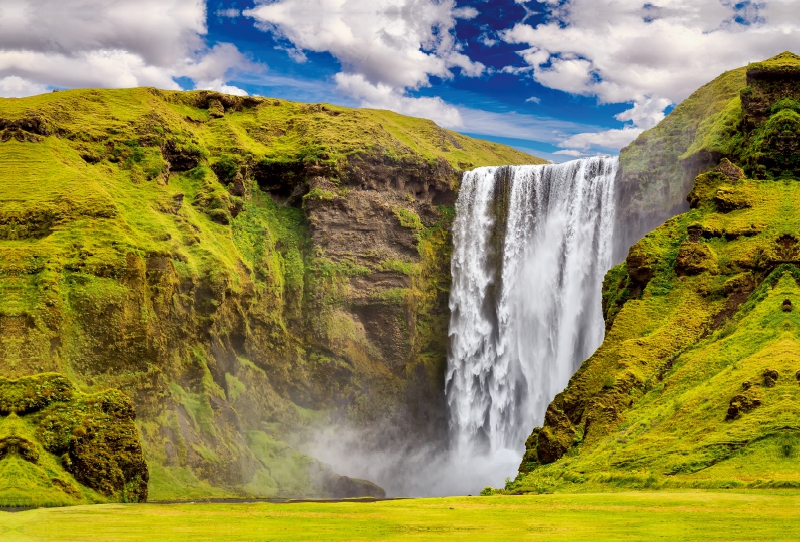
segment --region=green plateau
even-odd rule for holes
[[[527,450],[518,475],[500,492],[517,493],[571,492],[632,489],[721,488],[792,488],[800,486],[800,199],[800,172],[798,164],[800,133],[800,56],[787,53],[725,74],[682,103],[656,128],[641,135],[621,156],[623,175],[648,177],[641,165],[663,158],[646,158],[650,152],[666,149],[678,159],[659,167],[678,171],[670,174],[675,180],[703,162],[687,198],[689,211],[674,217],[633,245],[624,262],[608,272],[602,290],[607,333],[602,346],[585,362],[547,409],[543,426],[535,429],[526,443]],[[706,116],[696,115],[699,102],[705,104]]]
[[[544,162],[510,148],[443,130],[433,123],[388,112],[203,92],[172,92],[139,88],[122,90],[70,90],[22,99],[0,99],[0,377],[0,505],[25,506],[206,498],[383,496],[383,490],[370,482],[343,477],[299,450],[310,434],[335,422],[357,427],[382,423],[424,438],[447,432],[442,388],[447,346],[450,229],[460,171],[482,165]]]

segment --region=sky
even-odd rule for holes
[[[643,131],[656,124],[677,104],[720,73],[789,50],[800,53],[800,0],[666,0],[650,2],[635,0],[23,0],[0,0],[0,97],[21,97],[64,88],[153,86],[166,89],[210,89],[236,94],[262,95],[292,100],[378,108],[430,119],[458,132],[507,144],[555,162],[597,154],[615,154]]]

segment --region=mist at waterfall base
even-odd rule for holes
[[[453,235],[450,341],[445,393],[449,412],[450,434],[439,443],[403,443],[397,446],[379,444],[401,442],[391,426],[370,430],[335,427],[318,436],[308,450],[311,455],[331,465],[339,474],[371,480],[384,488],[390,496],[431,496],[477,494],[484,486],[502,487],[506,478],[515,476],[525,449],[525,440],[534,427],[541,425],[549,402],[566,386],[571,376],[602,342],[605,330],[601,306],[602,281],[611,266],[616,215],[614,184],[618,166],[617,157],[595,157],[558,164],[527,166],[482,167],[464,174],[457,201]]]

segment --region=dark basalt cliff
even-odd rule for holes
[[[800,436],[800,322],[794,309],[800,294],[800,176],[796,163],[800,115],[800,56],[785,53],[737,72],[730,72],[690,98],[690,102],[725,82],[724,99],[699,121],[694,140],[683,155],[687,161],[709,163],[712,168],[696,177],[687,199],[689,210],[665,223],[632,246],[625,262],[607,273],[602,300],[608,329],[604,343],[583,365],[549,407],[543,426],[531,433],[518,478],[505,488],[513,492],[569,491],[616,487],[647,488],[702,487],[798,487],[800,474],[795,466]],[[660,140],[682,117],[692,104],[679,106],[654,132],[642,134],[641,141]],[[727,82],[740,81],[737,93],[731,97]]]
[[[179,93],[134,89],[66,91],[28,99],[0,99],[0,375],[13,379],[51,372],[66,376],[83,405],[101,404],[91,397],[109,397],[127,406],[119,422],[130,429],[135,409],[137,430],[125,449],[141,446],[148,469],[120,467],[124,475],[95,476],[89,457],[120,463],[118,452],[81,442],[112,442],[100,420],[113,414],[68,402],[46,407],[64,417],[76,407],[83,413],[65,425],[53,425],[46,436],[21,413],[8,413],[2,455],[27,465],[34,456],[67,472],[47,482],[50,502],[85,500],[144,500],[149,469],[149,499],[202,498],[220,496],[381,496],[383,490],[367,482],[337,476],[330,468],[296,451],[318,429],[338,422],[356,427],[394,427],[398,434],[429,439],[444,432],[443,376],[446,350],[449,273],[449,228],[460,170],[480,165],[538,162],[526,154],[440,129],[433,123],[389,113],[201,92]]]

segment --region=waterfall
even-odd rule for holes
[[[614,181],[618,166],[618,158],[596,157],[549,165],[479,168],[464,175],[456,207],[453,240],[450,339],[446,392],[455,447],[471,454],[494,454],[507,450],[522,451],[529,432],[542,422],[548,403],[564,388],[583,360],[589,357],[604,339],[604,324],[601,307],[601,289],[604,276],[612,264],[612,240],[615,218]]]

